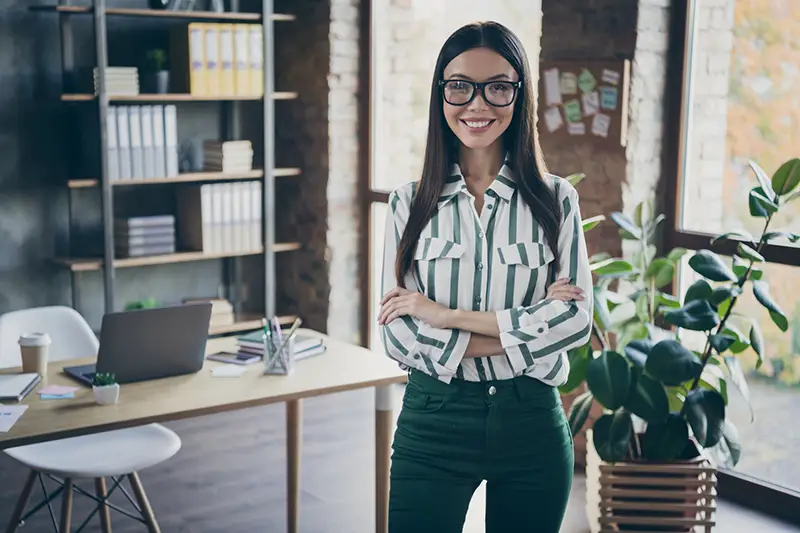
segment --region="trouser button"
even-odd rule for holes
[[[488,390],[489,395],[494,395],[496,394],[496,390],[495,386],[490,386]]]

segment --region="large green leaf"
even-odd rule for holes
[[[738,256],[733,256],[733,262],[732,269],[737,278],[737,280],[745,275],[748,269],[749,264],[742,261]],[[748,279],[755,280],[759,280],[763,277],[763,272],[754,264],[751,269],[749,274]]]
[[[622,303],[615,306],[611,311],[609,315],[610,319],[610,328],[618,328],[632,319],[636,318],[636,306],[635,302],[628,299],[625,299]]]
[[[632,422],[630,413],[623,409],[611,414],[605,414],[596,421],[593,427],[593,442],[597,452],[602,460],[610,463],[621,461],[628,457],[628,453],[632,429]]]
[[[777,195],[781,196],[791,193],[800,183],[800,159],[794,158],[783,163],[774,174],[771,181],[772,188]]]
[[[617,342],[617,348],[623,351],[629,342],[646,338],[648,334],[648,331],[645,323],[634,320],[625,325],[622,329],[621,333],[618,337]]]
[[[737,285],[732,285],[730,286],[726,286],[718,287],[714,289],[710,299],[711,303],[717,306],[723,302],[735,296],[739,296],[742,292],[742,289]]]
[[[646,430],[641,440],[643,455],[651,461],[672,461],[678,458],[686,446],[689,439],[689,434],[686,422],[680,415],[670,413],[663,423],[648,423]]]
[[[722,334],[713,334],[709,336],[709,340],[712,346],[718,353],[722,353],[726,351],[735,343],[737,339],[731,336],[726,335]]]
[[[626,233],[631,237],[635,239],[641,239],[642,235],[641,229],[635,224],[633,220],[625,214],[621,212],[614,212],[609,216],[615,224],[619,227],[622,232]]]
[[[596,285],[593,289],[594,296],[593,300],[594,310],[594,319],[598,326],[604,331],[610,327],[611,321],[610,313],[607,300],[607,290],[601,288]]]
[[[582,220],[582,228],[584,232],[588,232],[595,227],[601,222],[605,220],[605,215],[598,215],[593,217]]]
[[[641,369],[634,366],[631,373],[631,386],[629,394],[623,406],[634,414],[648,422],[659,422],[664,421],[669,413],[669,404],[667,395],[663,386],[658,382],[643,373]]]
[[[677,264],[680,260],[688,251],[686,248],[680,247],[675,247],[667,254],[666,258],[672,262]]]
[[[733,230],[716,236],[710,241],[712,245],[721,240],[735,240],[739,239],[744,240],[748,242],[755,242],[754,237],[749,233],[743,230]]]
[[[684,303],[688,303],[694,300],[707,300],[711,298],[713,291],[709,283],[703,278],[692,283],[687,290],[684,299]]]
[[[671,283],[673,280],[675,269],[674,263],[665,258],[657,258],[651,262],[645,273],[645,279],[648,280],[653,279],[656,288],[661,288]]]
[[[756,187],[749,192],[749,208],[751,216],[758,218],[767,218],[778,211],[778,206],[765,195],[763,189],[760,187]]]
[[[705,448],[715,445],[721,439],[725,417],[725,400],[719,392],[707,389],[696,389],[689,392],[684,403],[684,412],[695,437],[701,446]]]
[[[595,398],[604,406],[609,409],[614,410],[622,406],[628,394],[630,386],[630,368],[624,357],[615,351],[603,351],[600,356],[590,361],[586,375],[586,381]]]
[[[771,232],[764,233],[764,239],[768,242],[778,238],[783,238],[787,239],[790,243],[796,243],[800,238],[800,234],[792,232],[784,231],[775,231]]]
[[[706,365],[703,369],[699,383],[703,387],[719,392],[727,406],[728,403],[727,382],[723,371],[720,366],[714,365]],[[686,384],[687,389],[691,386],[691,382]]]
[[[775,301],[771,297],[768,283],[764,281],[753,281],[753,291],[756,298],[765,308],[769,310],[770,316],[775,324],[784,332],[786,332],[788,328],[788,319]]]
[[[741,446],[738,431],[733,423],[726,419],[724,425],[722,437],[715,446],[708,448],[716,465],[722,467],[730,469],[734,467],[739,461],[741,454]]]
[[[750,411],[751,421],[754,421],[755,416],[751,401],[751,394],[743,371],[739,359],[733,356],[727,356],[724,358],[730,375],[730,379],[733,384],[740,392],[746,401]]]
[[[591,341],[583,346],[568,351],[568,357],[570,365],[570,369],[567,382],[559,387],[559,391],[563,394],[571,392],[585,381],[586,372],[591,361]]]
[[[573,436],[577,435],[582,429],[589,415],[593,401],[593,396],[591,391],[586,391],[575,399],[570,408],[568,415],[569,424]]]
[[[682,409],[685,398],[685,394],[682,387],[666,387],[669,405],[669,409],[671,413],[680,413]]]
[[[611,258],[598,262],[591,266],[591,271],[600,276],[617,277],[626,277],[634,272],[634,267],[625,260],[616,258]]]
[[[680,308],[680,301],[676,297],[671,294],[666,293],[662,292],[658,292],[656,299],[657,304],[661,307],[665,307],[671,309]]]
[[[716,253],[703,249],[696,252],[689,260],[689,264],[691,268],[702,276],[710,280],[719,282],[728,281],[737,281],[737,277]]]
[[[648,339],[633,340],[626,345],[624,349],[624,354],[631,363],[637,367],[644,368],[648,356],[654,344]]]
[[[771,181],[762,168],[755,162],[751,160],[749,164],[757,179],[758,184],[766,197],[771,200],[775,200],[775,192],[772,186]]]
[[[695,378],[701,373],[702,363],[696,355],[676,340],[662,340],[651,349],[646,361],[645,368],[647,374],[669,386],[677,386],[687,381]]]
[[[750,335],[749,333],[750,344],[752,347],[758,358],[756,364],[756,369],[760,368],[761,364],[763,363],[764,351],[764,340],[758,323],[754,320],[751,324]]]
[[[719,323],[720,319],[717,313],[706,300],[693,300],[682,307],[682,308],[665,312],[664,317],[668,322],[679,327],[695,331],[709,331]]]
[[[586,177],[586,173],[576,173],[568,176],[564,178],[568,183],[574,187],[579,183]]]
[[[764,257],[757,251],[751,247],[746,244],[739,242],[737,248],[738,254],[748,260],[755,262],[764,262]]]

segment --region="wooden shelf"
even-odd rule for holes
[[[176,11],[145,9],[119,8],[106,8],[106,16],[125,16],[179,19],[258,22],[262,20],[262,16],[257,13],[219,13],[208,11]],[[29,10],[34,11],[57,13],[67,15],[84,15],[93,13],[93,8],[89,6],[46,5],[42,6],[31,6]],[[274,21],[292,21],[296,19],[295,15],[274,13],[270,19]]]
[[[264,176],[264,170],[257,169],[249,172],[239,173],[206,172],[184,173],[174,177],[158,178],[136,178],[114,181],[111,186],[118,187],[126,187],[144,185],[181,183],[191,183],[211,181],[228,181],[258,179]],[[67,181],[67,186],[72,189],[97,187],[100,183],[98,179],[86,178],[88,179],[75,179]],[[276,168],[272,176],[279,177],[296,176],[301,174],[301,168]]]
[[[165,94],[142,94],[130,96],[126,95],[109,95],[109,101],[114,102],[140,102],[144,103],[155,102],[210,101],[248,101],[261,100],[262,98],[258,96],[202,96],[180,93],[167,93]],[[85,93],[69,93],[61,95],[61,100],[65,102],[83,102],[94,101],[97,95]],[[297,92],[275,92],[271,94],[273,100],[286,100],[295,99],[299,96]]]
[[[196,261],[263,254],[263,250],[249,251],[225,253],[184,252],[142,257],[114,259],[114,268],[125,268]],[[94,271],[102,268],[103,258],[56,258],[55,263],[68,268],[74,272]],[[296,242],[276,243],[273,250],[277,253],[301,249],[301,244]]]
[[[244,315],[237,318],[234,324],[219,326],[212,326],[209,331],[209,335],[223,335],[231,333],[241,333],[260,329],[262,326],[261,317],[253,315]],[[292,324],[296,318],[296,315],[277,316],[280,325],[283,326]]]

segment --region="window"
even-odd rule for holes
[[[666,239],[667,248],[682,246],[692,249],[708,248],[730,255],[736,244],[711,246],[709,236],[741,228],[759,236],[765,219],[750,218],[747,191],[757,184],[747,161],[754,160],[771,176],[783,162],[799,156],[800,120],[800,45],[796,38],[800,25],[794,3],[783,0],[691,0],[687,6],[685,31],[677,45],[686,47],[671,54],[682,66],[684,84],[680,104],[679,122],[672,133],[679,139],[675,169],[674,217]],[[772,295],[789,319],[789,332],[781,333],[748,288],[736,308],[745,314],[756,318],[765,338],[767,353],[762,366],[756,370],[754,353],[743,352],[742,364],[750,386],[755,421],[751,423],[749,409],[736,392],[730,392],[729,412],[740,433],[743,451],[741,461],[730,476],[757,480],[759,484],[800,492],[800,434],[792,431],[800,406],[800,247],[787,243],[765,247],[763,270],[772,287]],[[800,230],[800,200],[786,206],[770,224],[770,230]],[[682,294],[695,278],[692,270],[686,266],[680,270],[678,291]],[[680,75],[675,89],[680,92]]]
[[[537,72],[540,39],[541,3],[537,0],[435,0],[374,0],[365,8],[371,10],[371,67],[372,81],[370,101],[371,128],[370,179],[363,186],[367,189],[363,215],[368,218],[369,244],[363,255],[369,263],[364,271],[369,273],[370,286],[362,336],[369,340],[369,347],[381,349],[375,321],[380,293],[380,276],[382,267],[383,241],[388,193],[401,185],[420,178],[427,132],[430,89],[435,62],[440,48],[448,36],[462,25],[479,20],[494,20],[507,26],[517,34],[525,47],[533,73]]]

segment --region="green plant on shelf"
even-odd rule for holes
[[[95,387],[100,387],[111,386],[117,383],[115,377],[114,373],[98,373],[94,376],[92,385]]]
[[[155,308],[160,306],[160,303],[154,298],[150,297],[142,300],[128,302],[125,306],[125,311],[137,310]]]
[[[666,292],[687,249],[675,248],[662,257],[656,257],[656,248],[650,242],[663,215],[654,216],[647,204],[637,205],[633,217],[617,212],[610,215],[622,238],[635,243],[631,261],[601,253],[589,259],[595,276],[593,339],[584,346],[568,352],[571,367],[568,381],[561,389],[562,393],[574,391],[585,382],[587,388],[572,404],[568,418],[574,435],[584,427],[594,401],[598,401],[604,412],[592,425],[593,443],[600,457],[607,462],[630,461],[672,461],[694,457],[701,453],[714,459],[717,464],[732,468],[742,454],[737,429],[726,416],[729,383],[738,390],[750,405],[750,393],[738,355],[751,348],[760,367],[766,346],[756,318],[737,311],[736,303],[745,290],[750,290],[782,333],[789,328],[787,317],[772,297],[761,266],[765,245],[781,240],[800,241],[798,233],[770,230],[770,222],[782,208],[800,196],[800,159],[793,159],[783,164],[770,179],[754,161],[750,163],[758,184],[748,191],[750,215],[761,220],[763,229],[758,237],[736,229],[712,238],[710,244],[726,240],[737,242],[731,264],[707,248],[692,253],[687,264],[699,277],[679,299]],[[585,231],[599,223],[590,219],[584,222]]]
[[[168,59],[165,50],[161,49],[152,49],[147,51],[146,56],[148,69],[155,72],[168,70]]]

